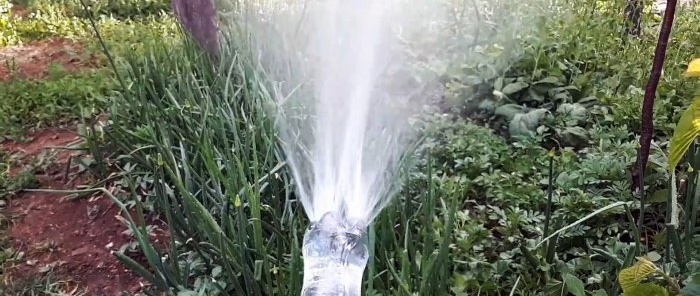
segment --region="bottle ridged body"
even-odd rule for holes
[[[304,264],[304,280],[301,296],[360,296],[363,275],[368,259],[368,242],[365,230],[354,226],[347,226],[346,221],[340,221],[334,213],[327,213],[318,222],[312,223],[304,235],[302,251]]]

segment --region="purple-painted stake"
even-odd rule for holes
[[[176,16],[185,29],[189,32],[199,45],[212,56],[218,56],[219,50],[218,29],[215,6],[213,0],[172,0],[171,5]]]

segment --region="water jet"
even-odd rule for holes
[[[400,184],[395,176],[402,165],[402,161],[419,137],[412,123],[435,96],[441,96],[439,77],[454,66],[440,62],[455,59],[478,64],[480,56],[472,49],[479,46],[455,41],[455,36],[444,36],[444,32],[474,36],[474,42],[509,43],[513,37],[481,31],[481,24],[468,20],[487,18],[483,13],[490,2],[494,2],[491,9],[508,3],[496,1],[473,1],[476,18],[462,10],[452,9],[448,2],[437,4],[432,0],[303,0],[299,1],[280,1],[279,5],[269,4],[265,7],[251,6],[246,20],[254,51],[262,70],[272,83],[275,101],[270,109],[276,120],[280,140],[296,189],[296,195],[310,221],[303,238],[302,248],[304,276],[301,296],[326,295],[360,296],[363,274],[369,258],[368,226],[391,200]],[[522,21],[502,14],[492,14],[501,22],[507,23],[515,37],[522,30]],[[448,20],[456,10],[458,21]],[[504,57],[503,68],[509,63]]]

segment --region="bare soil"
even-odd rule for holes
[[[98,56],[92,53],[87,53],[79,43],[67,39],[56,38],[44,40],[35,41],[25,44],[14,46],[0,48],[0,82],[4,82],[12,79],[20,79],[35,80],[45,78],[49,76],[53,67],[58,70],[69,73],[74,73],[85,69],[98,67],[100,63]]]
[[[86,198],[68,199],[64,194],[32,191],[22,191],[12,197],[4,211],[14,220],[9,228],[0,230],[11,239],[14,249],[24,253],[21,261],[2,273],[8,276],[5,281],[14,282],[35,278],[49,271],[59,279],[73,282],[78,290],[89,296],[133,295],[148,285],[138,276],[123,266],[112,253],[134,240],[124,231],[128,228],[119,220],[120,210],[109,198],[96,194]],[[97,54],[86,51],[82,44],[62,38],[35,41],[20,45],[0,48],[0,85],[17,79],[38,80],[44,79],[55,73],[75,73],[99,67],[103,64]],[[35,173],[39,189],[71,190],[94,182],[89,176],[78,174],[75,169],[66,172],[67,163],[75,152],[53,148],[77,142],[79,138],[74,127],[62,128],[54,127],[29,134],[26,141],[0,141],[0,149],[10,155],[13,162],[9,175],[15,175],[21,171],[23,166],[29,166],[39,158],[44,162]],[[157,229],[153,241],[159,246],[165,246],[168,239],[167,232]],[[15,5],[12,12],[15,17],[21,18],[27,15],[28,9]],[[144,262],[143,255],[128,254],[138,262]],[[166,229],[163,222],[149,221],[160,229]]]
[[[22,262],[9,271],[13,278],[19,280],[51,270],[65,279],[71,280],[88,295],[130,295],[138,292],[145,284],[139,277],[121,265],[112,253],[133,240],[124,232],[126,226],[118,220],[119,210],[107,197],[97,196],[73,200],[65,199],[63,194],[40,192],[21,192],[9,202],[8,210],[11,216],[18,217],[7,232],[13,241],[15,249],[25,254]],[[12,155],[19,154],[21,159],[29,159],[42,153],[46,148],[66,145],[78,139],[78,135],[71,130],[61,129],[49,129],[33,135],[28,143],[9,142],[0,144],[0,148]],[[54,160],[45,170],[37,172],[36,176],[41,189],[72,189],[81,184],[90,183],[90,178],[82,176],[70,183],[64,181],[65,167],[71,152],[56,153]]]

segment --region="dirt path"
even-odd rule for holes
[[[113,253],[134,240],[125,231],[126,227],[118,218],[119,210],[108,198],[98,195],[72,200],[65,198],[64,194],[32,191],[21,191],[8,201],[7,207],[0,209],[13,218],[11,226],[0,230],[9,237],[15,251],[22,254],[21,260],[13,260],[0,273],[6,281],[0,286],[38,278],[47,273],[58,276],[58,280],[68,280],[78,288],[78,293],[69,295],[105,296],[132,295],[140,291],[147,283],[120,264]],[[86,50],[82,44],[63,38],[54,38],[29,42],[21,45],[0,48],[0,83],[11,83],[15,80],[42,80],[54,74],[63,75],[101,67],[103,62],[98,54]],[[0,150],[12,159],[13,164],[9,171],[11,178],[20,174],[23,166],[39,167],[34,172],[37,187],[41,189],[75,189],[92,181],[87,174],[77,174],[77,168],[66,171],[67,164],[73,153],[64,149],[51,151],[50,147],[61,147],[79,140],[74,128],[50,128],[27,136],[31,139],[26,142],[0,142]],[[157,232],[154,240],[164,246],[164,241],[168,241],[166,232]],[[22,17],[28,10],[16,5],[13,10],[14,17]],[[143,263],[142,256],[136,255],[135,261]],[[154,222],[161,229],[165,228],[163,222]]]
[[[124,295],[125,291],[132,294],[138,292],[144,283],[135,275],[120,264],[111,252],[116,251],[131,240],[129,236],[122,233],[126,228],[117,218],[119,211],[108,198],[98,196],[90,198],[83,198],[72,201],[64,199],[62,194],[38,192],[21,192],[11,200],[7,209],[16,219],[8,231],[16,250],[24,252],[23,262],[13,267],[9,272],[16,280],[51,270],[62,276],[75,282],[79,288],[86,289],[86,295]],[[0,146],[3,150],[17,156],[24,162],[40,156],[46,147],[62,146],[78,140],[78,136],[70,130],[52,129],[35,134],[29,143],[6,142]],[[36,174],[39,188],[48,189],[70,189],[89,181],[86,177],[81,177],[71,183],[64,181],[65,169],[70,153],[64,151],[57,154],[52,162]]]
[[[34,41],[23,45],[0,48],[0,82],[7,81],[14,78],[34,80],[44,78],[50,75],[52,71],[59,70],[68,73],[75,73],[81,70],[95,68],[101,63],[96,55],[85,51],[82,45],[67,39],[54,38],[52,39]]]

